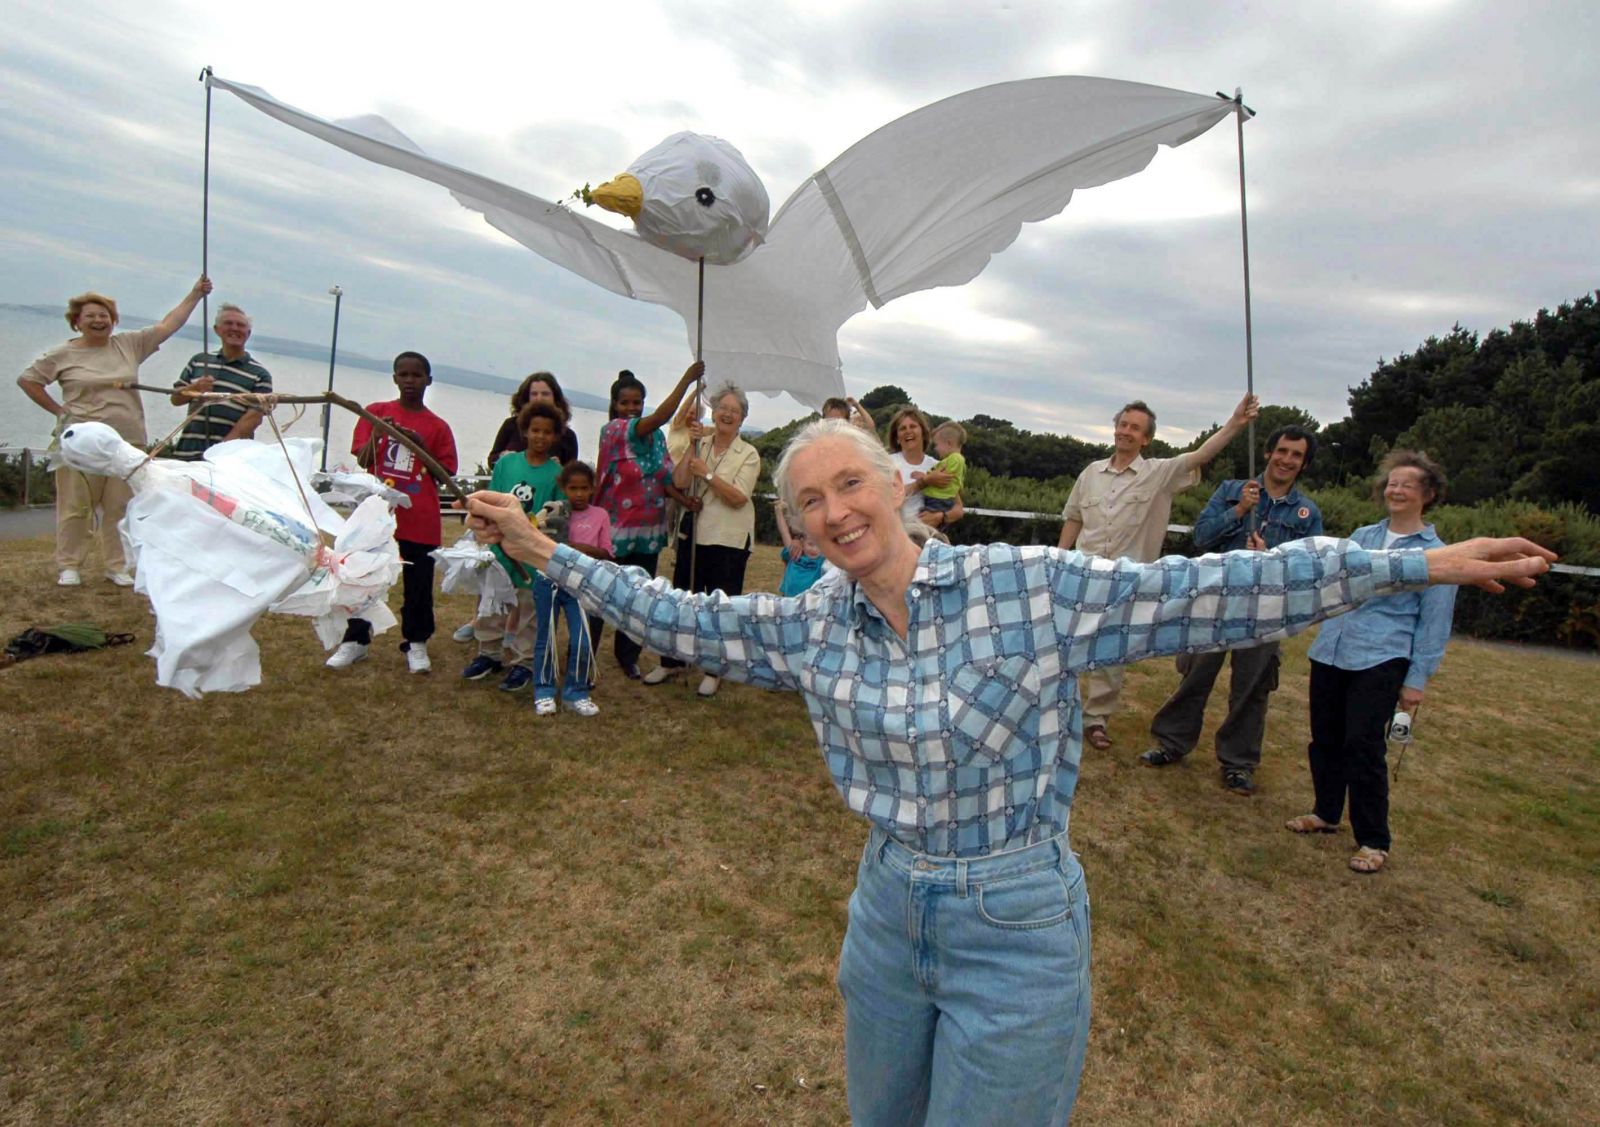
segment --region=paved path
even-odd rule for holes
[[[56,525],[53,505],[26,509],[0,509],[0,540],[30,539],[52,534]]]

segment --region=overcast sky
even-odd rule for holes
[[[1240,87],[1260,116],[1245,127],[1257,388],[1266,402],[1295,403],[1331,423],[1373,365],[1459,323],[1483,332],[1600,287],[1599,9],[1591,3],[1030,3],[850,2],[470,3],[445,4],[104,2],[79,11],[36,0],[0,0],[0,302],[53,303],[89,287],[115,295],[125,311],[158,317],[188,288],[200,263],[204,66],[328,118],[380,112],[432,154],[554,199],[611,176],[668,133],[684,129],[721,135],[741,148],[778,206],[805,177],[870,130],[927,102],[986,83],[1052,74],[1109,76],[1208,93]],[[840,335],[845,380],[853,395],[892,381],[939,414],[999,414],[1025,427],[1105,440],[1112,412],[1132,395],[1149,399],[1173,441],[1224,417],[1243,387],[1245,362],[1235,134],[1231,118],[1131,179],[1077,195],[1062,216],[1031,226],[968,287],[915,295],[857,316]],[[618,367],[634,368],[658,395],[690,359],[682,322],[671,311],[607,294],[509,242],[433,185],[357,160],[217,92],[213,104],[210,262],[219,297],[246,305],[262,333],[318,341],[331,329],[330,283],[345,287],[340,346],[379,356],[416,347],[437,361],[513,376],[548,367],[569,386],[602,395]],[[769,427],[801,413],[789,398],[755,401],[751,423]]]

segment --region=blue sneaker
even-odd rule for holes
[[[496,659],[480,654],[472,659],[462,672],[463,679],[474,681],[481,680],[504,669],[503,663]]]
[[[499,691],[510,693],[525,689],[531,684],[533,677],[531,670],[521,665],[512,665],[498,687]]]

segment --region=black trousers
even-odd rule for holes
[[[1348,795],[1352,830],[1357,845],[1386,850],[1390,849],[1386,728],[1394,712],[1410,661],[1399,657],[1364,670],[1351,671],[1312,661],[1310,684],[1311,741],[1307,750],[1314,788],[1316,815],[1330,825],[1340,822]]]
[[[438,546],[397,539],[399,555],[406,565],[402,570],[403,596],[401,615],[402,651],[407,650],[411,642],[426,643],[434,633],[433,590],[435,562],[431,554]],[[372,635],[370,622],[353,617],[347,624],[343,641],[370,644]]]
[[[746,569],[750,554],[749,546],[738,548],[714,545],[698,545],[692,555],[694,563],[692,585],[690,573],[691,555],[687,533],[689,522],[685,521],[679,537],[674,567],[673,587],[702,594],[717,591],[732,596],[742,594]],[[662,657],[661,664],[666,667],[678,667],[686,664],[674,658]]]
[[[613,651],[619,665],[626,666],[635,665],[642,651],[642,645],[621,631],[615,631]],[[614,557],[617,565],[641,567],[650,576],[656,576],[659,559],[659,552]],[[593,652],[598,653],[605,622],[597,615],[588,616]]]

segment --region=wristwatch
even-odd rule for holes
[[[712,480],[713,474],[709,468],[705,470],[701,476],[707,481]]]

